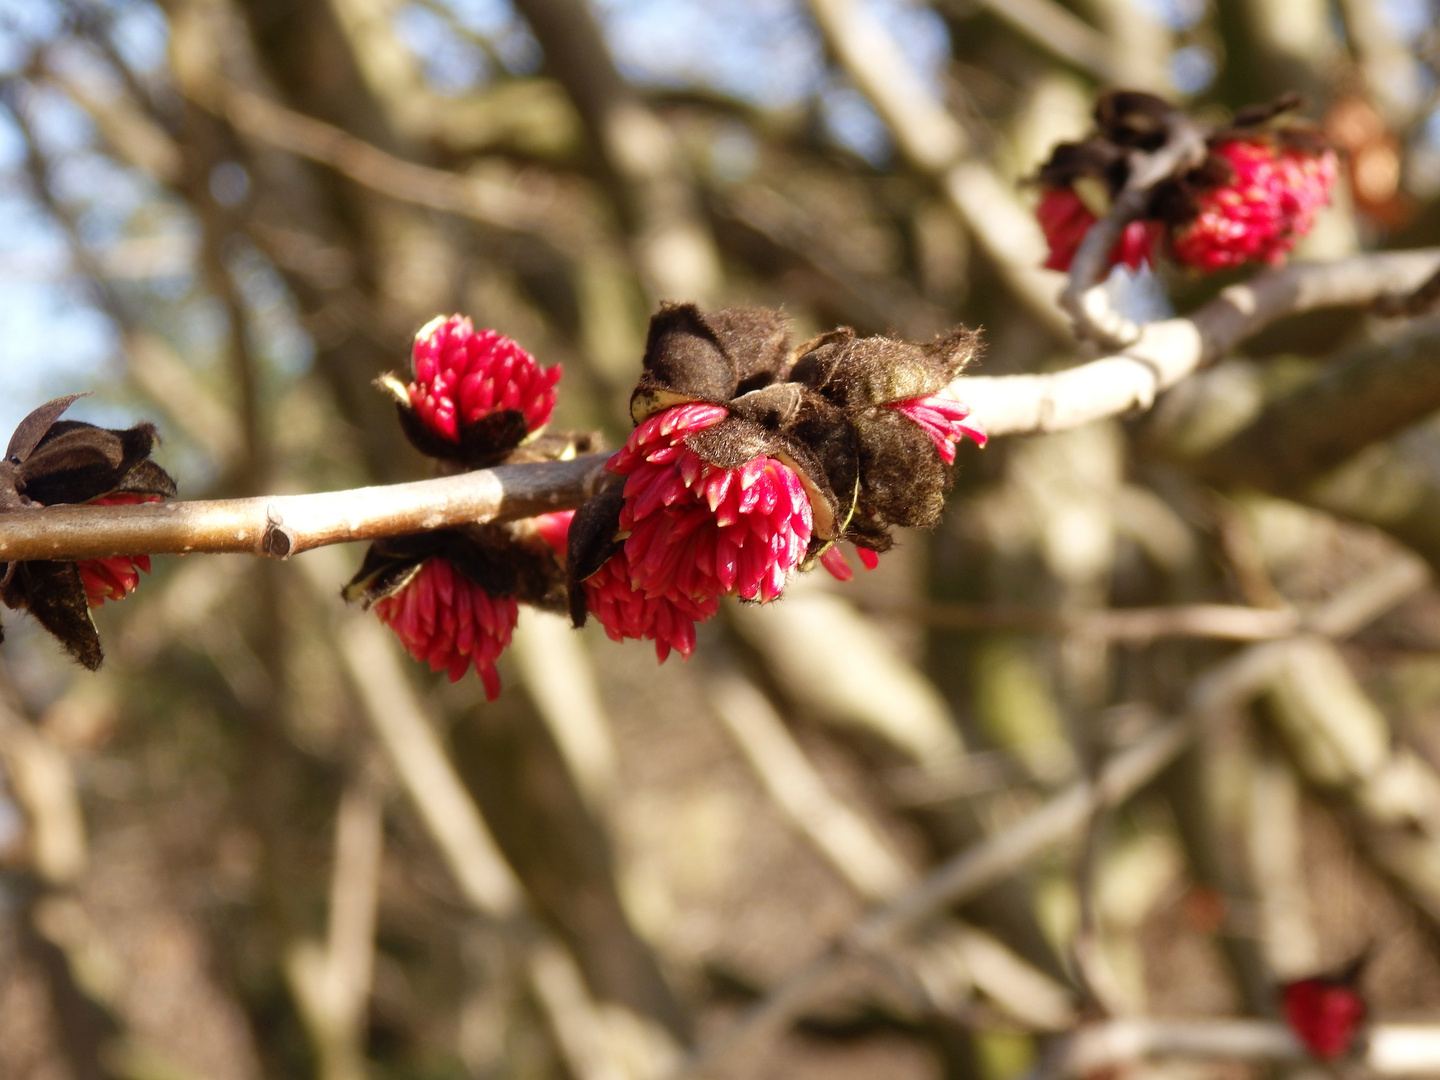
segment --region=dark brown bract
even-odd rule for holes
[[[155,425],[145,422],[124,430],[105,429],[83,422],[58,419],[83,394],[74,394],[48,401],[25,417],[11,436],[0,471],[0,512],[22,512],[43,506],[86,503],[116,493],[170,497],[177,491],[173,479],[148,457],[157,439]],[[81,664],[94,671],[103,660],[103,653],[77,562],[27,561],[6,564],[0,584],[0,598],[9,608],[28,610]]]

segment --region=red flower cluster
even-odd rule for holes
[[[1185,156],[1169,174],[1147,188],[1142,213],[1128,224],[1108,256],[1108,266],[1152,264],[1163,249],[1180,264],[1208,273],[1253,261],[1278,262],[1313,226],[1317,210],[1326,204],[1337,174],[1337,158],[1317,129],[1290,115],[1299,102],[1293,96],[1239,110],[1227,127],[1201,125],[1170,103],[1146,92],[1118,90],[1102,95],[1095,106],[1095,130],[1082,141],[1059,143],[1037,173],[1043,191],[1036,212],[1049,247],[1046,267],[1068,272],[1088,231],[1126,188],[1138,160],[1147,161],[1181,135],[1204,135],[1203,152]]]
[[[1045,268],[1067,272],[1088,230],[1098,219],[1074,189],[1046,187],[1035,211],[1049,247],[1049,256],[1044,264]],[[1164,236],[1164,225],[1158,221],[1138,220],[1128,224],[1109,256],[1109,266],[1124,265],[1135,271],[1145,264],[1153,264],[1155,247]]]
[[[1313,226],[1316,212],[1327,203],[1337,174],[1337,160],[1333,150],[1315,154],[1262,141],[1235,140],[1213,147],[1211,153],[1225,161],[1235,177],[1229,184],[1201,193],[1196,218],[1173,233],[1170,248],[1178,261],[1206,272],[1236,267],[1253,260],[1276,264]]]
[[[80,560],[76,563],[84,589],[88,606],[93,609],[102,605],[106,599],[121,600],[138,587],[140,572],[149,573],[151,569],[150,556],[143,555],[125,556]],[[161,496],[127,493],[115,493],[91,500],[91,505],[125,505],[161,501]]]
[[[637,426],[606,468],[623,482],[596,493],[580,510],[538,515],[527,524],[484,524],[376,541],[345,594],[370,604],[412,655],[457,680],[473,666],[492,700],[501,689],[495,662],[511,639],[521,601],[552,609],[567,603],[578,626],[593,613],[611,638],[652,640],[659,658],[694,652],[697,624],[713,616],[727,594],[762,603],[776,599],[807,559],[817,559],[842,581],[852,575],[834,540],[853,540],[868,568],[890,544],[890,527],[933,525],[960,438],[985,439],[964,405],[940,393],[977,348],[974,335],[961,329],[928,345],[859,338],[845,329],[812,341],[799,357],[791,354],[783,313],[764,309],[727,309],[708,318],[692,305],[667,306],[653,319],[642,378],[631,404]],[[456,317],[432,321],[416,337],[413,381],[381,380],[396,396],[402,425],[415,447],[455,467],[470,468],[574,450],[576,436],[536,435],[553,410],[558,369],[543,370],[513,342]],[[919,396],[886,399],[896,385]],[[744,381],[759,389],[737,392]]]
[[[1347,973],[1338,977],[1313,977],[1289,983],[1283,987],[1281,995],[1284,1014],[1288,1024],[1300,1040],[1315,1057],[1329,1062],[1345,1056],[1354,1047],[1367,1013],[1366,1005],[1356,986],[1354,974]]]
[[[472,424],[502,409],[523,412],[528,431],[533,432],[547,424],[554,407],[561,366],[544,369],[513,340],[488,329],[476,332],[468,317],[437,317],[417,332],[413,350],[414,381],[407,387],[412,407],[428,429],[451,442],[460,442],[459,424]]]
[[[452,443],[461,443],[461,429],[506,409],[523,414],[526,431],[532,433],[547,424],[554,407],[560,366],[544,369],[512,340],[489,329],[476,332],[468,317],[436,317],[416,334],[412,355],[414,379],[406,389],[415,414],[428,432]],[[393,629],[411,655],[457,681],[473,664],[491,701],[498,696],[501,686],[494,662],[509,643],[519,615],[515,598],[494,596],[444,557],[427,558],[400,588],[372,604],[378,616]],[[542,537],[561,553],[571,513],[561,513],[536,519]]]
[[[494,597],[455,569],[447,559],[437,557],[424,561],[403,588],[373,604],[373,611],[394,631],[412,657],[429,664],[432,671],[447,670],[451,682],[458,681],[472,665],[482,680],[488,700],[494,700],[500,692],[500,680],[494,664],[509,643],[518,617],[518,606],[514,598]]]
[[[606,467],[626,479],[619,525],[625,536],[621,549],[584,583],[588,605],[614,641],[629,638],[653,640],[662,662],[673,648],[688,658],[695,645],[694,624],[715,614],[722,594],[767,602],[779,595],[805,555],[813,529],[812,509],[802,483],[793,470],[775,458],[760,456],[735,469],[711,465],[683,444],[686,437],[725,420],[729,410],[720,405],[698,402],[674,406],[641,422]]]

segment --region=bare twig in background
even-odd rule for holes
[[[677,142],[663,122],[620,77],[590,6],[571,0],[520,0],[516,5],[541,43],[553,74],[565,87],[610,170],[623,188],[623,202],[630,213],[638,266],[653,300],[694,300],[708,306],[718,297],[722,272],[714,241],[701,215]]]
[[[297,941],[288,954],[287,973],[316,1047],[322,1080],[362,1080],[365,1075],[364,1047],[365,1024],[373,964],[376,916],[383,845],[383,804],[375,783],[363,776],[344,790],[337,815],[334,864],[331,882],[328,935],[324,945],[310,941]]]
[[[1121,84],[1121,80],[1112,61],[1109,43],[1104,35],[1064,7],[1049,0],[980,0],[981,6],[1002,20],[1016,32],[1042,46],[1063,61],[1089,74],[1103,84]],[[959,8],[960,4],[952,2],[949,6]]]
[[[1277,638],[1295,633],[1303,625],[1300,614],[1290,609],[1269,609],[1217,604],[1178,605],[1171,607],[1117,609],[1083,612],[1012,607],[1001,605],[916,604],[906,602],[866,601],[863,606],[870,611],[913,618],[935,628],[949,630],[1016,630],[1052,633],[1080,633],[1119,642],[1144,642],[1167,637],[1205,637],[1241,641]]]
[[[956,120],[927,90],[890,33],[855,0],[811,0],[811,10],[840,62],[888,124],[905,156],[920,170],[933,176],[965,224],[973,232],[1008,284],[1058,336],[1069,337],[1069,321],[1056,303],[1062,278],[1040,268],[1044,261],[1044,244],[1037,225],[993,171],[968,155],[969,138]]]
[[[1026,1076],[1026,1080],[1052,1080],[1089,1075],[1095,1071],[1157,1058],[1298,1063],[1312,1060],[1288,1028],[1274,1021],[1187,1018],[1183,1021],[1133,1018],[1082,1027],[1072,1036],[1062,1040],[1041,1065]],[[1367,1034],[1369,1047],[1361,1060],[1375,1074],[1391,1076],[1424,1075],[1440,1067],[1440,1026],[1391,1024],[1374,1026]]]
[[[356,614],[346,620],[339,637],[340,652],[366,713],[402,784],[435,839],[468,902],[490,917],[502,921],[515,917],[524,903],[520,888],[446,756],[439,739],[413,695],[386,631],[374,620]],[[332,560],[315,559],[306,564],[316,597],[327,596],[336,577],[326,572],[344,571]]]
[[[1077,783],[1027,817],[946,861],[898,896],[851,927],[840,942],[773,991],[731,1030],[700,1050],[678,1077],[732,1075],[754,1059],[816,1000],[831,992],[854,954],[885,953],[939,913],[1019,869],[1041,853],[1078,834],[1101,807],[1118,805],[1152,780],[1178,756],[1194,735],[1189,720],[1170,720],[1158,725],[1132,746],[1114,755],[1097,770],[1094,781]],[[1274,681],[1296,643],[1281,641],[1253,645],[1210,669],[1192,683],[1187,698],[1190,715],[1201,720],[1254,695]],[[1388,567],[1355,583],[1316,610],[1311,617],[1338,635],[1350,633],[1401,599],[1403,577]]]
[[[465,176],[404,161],[329,124],[301,114],[241,87],[218,87],[218,109],[237,130],[276,147],[329,166],[363,186],[397,200],[465,217],[486,225],[540,233],[555,241],[569,235],[555,228],[555,206],[551,200],[531,196],[518,186],[483,177]]]
[[[734,1028],[706,1047],[677,1076],[731,1076],[749,1063],[799,1015],[826,995],[839,979],[853,951],[883,953],[898,946],[904,937],[943,910],[1016,871],[1037,855],[1077,833],[1097,805],[1122,801],[1163,769],[1182,750],[1190,735],[1187,724],[1176,721],[1163,725],[1132,748],[1117,755],[1100,770],[1096,785],[1080,784],[1052,800],[1040,810],[946,862],[909,889],[852,927],[837,947],[817,958],[755,1006]]]

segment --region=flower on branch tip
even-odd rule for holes
[[[1358,1045],[1368,1009],[1359,987],[1360,975],[1369,956],[1363,955],[1342,970],[1286,983],[1280,989],[1282,1010],[1288,1026],[1314,1057],[1323,1061],[1334,1061],[1351,1053]]]
[[[64,504],[119,504],[158,500],[175,495],[175,481],[148,457],[158,438],[153,424],[142,423],[121,431],[60,418],[81,393],[52,400],[29,413],[14,430],[0,465],[0,512]],[[138,584],[138,571],[149,569],[148,555],[141,555],[74,561],[29,561],[4,564],[0,595],[7,607],[26,610],[82,664],[93,671],[103,661],[103,651],[89,610],[107,599],[121,599]]]
[[[381,384],[396,400],[402,426],[415,447],[429,456],[458,461],[472,468],[496,463],[547,424],[554,409],[561,366],[543,368],[513,340],[491,329],[475,330],[468,316],[435,317],[417,332],[412,349],[412,380],[406,385],[393,376],[382,377]]]
[[[847,538],[870,555],[889,548],[892,526],[929,526],[937,522],[960,437],[984,438],[964,405],[941,394],[978,349],[976,335],[963,329],[926,344],[834,331],[792,348],[784,313],[769,309],[731,308],[708,314],[686,304],[663,306],[650,323],[643,372],[630,401],[636,429],[607,466],[618,480],[580,507],[572,525],[567,559],[572,615],[578,626],[593,612],[612,637],[653,639],[662,659],[673,649],[687,656],[694,646],[694,624],[713,615],[723,594],[764,603],[780,595],[794,573],[820,563],[838,575],[849,571],[842,557],[830,554],[836,541]]]
[[[1228,125],[1203,129],[1206,153],[1198,165],[1178,154],[1171,172],[1149,187],[1141,217],[1129,222],[1107,259],[1107,266],[1153,264],[1158,251],[1166,251],[1179,263],[1207,273],[1256,261],[1276,263],[1313,227],[1316,212],[1327,203],[1337,172],[1337,160],[1317,128],[1293,118],[1299,99],[1289,95],[1273,103],[1240,110]],[[1037,175],[1042,191],[1036,213],[1049,247],[1046,267],[1067,272],[1090,227],[1105,214],[1129,182],[1132,170],[1161,150],[1182,124],[1190,131],[1195,123],[1167,101],[1140,91],[1115,91],[1101,97],[1095,109],[1096,130],[1085,141],[1058,144]]]

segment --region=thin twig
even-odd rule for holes
[[[1119,803],[1148,782],[1177,756],[1191,738],[1190,724],[1174,720],[1159,727],[1136,745],[1117,755],[1099,771],[1097,782],[1075,785],[1026,818],[948,860],[907,891],[857,923],[842,939],[757,1005],[730,1032],[703,1050],[675,1078],[728,1074],[757,1053],[836,983],[854,954],[884,954],[940,912],[1004,879],[1051,847],[1073,836],[1085,824],[1096,805]]]
[[[360,185],[399,201],[463,217],[487,225],[518,231],[535,232],[568,247],[567,234],[573,241],[572,221],[559,229],[551,200],[532,197],[516,185],[482,177],[464,176],[402,160],[336,127],[294,111],[250,91],[234,86],[223,87],[217,109],[237,130],[277,148],[329,166]]]
[[[1001,180],[989,166],[968,156],[969,139],[962,125],[926,87],[891,34],[856,0],[810,0],[810,8],[836,57],[890,128],[902,153],[911,165],[932,178],[1010,287],[1059,338],[1070,337],[1070,320],[1057,303],[1061,276],[1043,268],[1045,244],[1034,218],[1020,206],[1011,185]]]
[[[1105,35],[1053,0],[979,0],[980,4],[1016,31],[1042,47],[1063,61],[1086,72],[1103,84],[1119,84],[1123,82],[1116,66],[1111,59],[1111,47]],[[951,7],[961,10],[964,5],[953,3]]]
[[[942,911],[986,889],[1081,830],[1099,807],[1119,805],[1160,773],[1190,742],[1194,728],[1190,718],[1202,720],[1271,684],[1287,660],[1293,641],[1254,644],[1211,668],[1193,682],[1187,696],[1187,719],[1167,721],[1098,769],[1095,780],[1074,785],[1025,818],[946,861],[905,892],[856,923],[839,941],[757,1004],[736,1026],[691,1058],[671,1080],[728,1074],[752,1059],[839,982],[853,957],[888,953]],[[1387,567],[1354,583],[1312,612],[1311,619],[1339,634],[1351,633],[1383,610],[1382,599],[1398,602],[1400,577]]]
[[[1052,609],[980,604],[952,604],[865,600],[864,607],[872,612],[912,617],[937,630],[1014,630],[1050,633],[1078,633],[1114,641],[1142,643],[1165,637],[1200,637],[1242,641],[1266,640],[1291,635],[1301,627],[1301,616],[1292,609],[1265,609],[1223,604],[1200,604],[1074,612]]]

